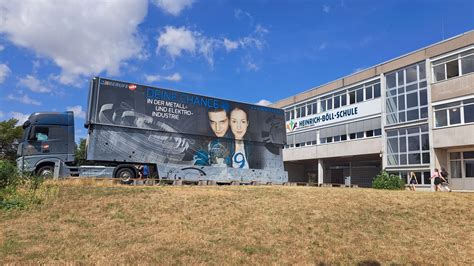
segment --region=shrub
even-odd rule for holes
[[[20,179],[16,166],[9,162],[4,160],[0,160],[0,189],[4,189],[8,187],[15,187],[20,183]]]
[[[390,174],[383,170],[380,174],[375,177],[372,183],[372,187],[376,189],[382,189],[399,190],[403,190],[405,186],[405,181],[399,176],[394,174]]]

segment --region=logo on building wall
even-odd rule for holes
[[[286,127],[290,132],[294,131],[297,127],[298,126],[297,123],[292,120],[286,124]]]

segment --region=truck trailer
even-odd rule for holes
[[[141,176],[139,169],[148,169],[148,177],[172,181],[178,180],[193,181],[284,183],[289,180],[283,167],[282,150],[286,141],[284,111],[279,109],[243,103],[133,83],[95,77],[90,83],[87,112],[84,126],[87,130],[86,149],[86,162],[91,165],[74,166],[75,134],[74,116],[72,112],[39,112],[31,114],[28,120],[23,124],[24,134],[19,144],[17,164],[20,170],[32,172],[39,175],[60,178],[72,176],[91,177],[111,177],[127,180]]]

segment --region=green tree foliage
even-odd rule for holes
[[[80,165],[84,164],[86,156],[86,139],[82,138],[81,138],[79,142],[79,145],[76,145],[75,154],[75,163],[76,165]]]
[[[372,187],[378,189],[403,190],[405,186],[405,181],[397,175],[387,173],[386,171],[381,171],[380,174],[375,177],[372,183]]]
[[[16,153],[16,145],[14,145],[15,140],[20,140],[23,134],[23,130],[21,126],[16,126],[18,120],[13,118],[8,120],[0,122],[0,157],[9,161],[15,161]]]

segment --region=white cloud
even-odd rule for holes
[[[232,41],[226,38],[224,38],[224,45],[227,51],[230,51],[238,48],[239,47],[239,43],[234,41]]]
[[[0,112],[0,117],[1,119],[4,115],[4,114],[1,110]]]
[[[186,8],[191,7],[194,1],[195,0],[153,0],[153,3],[158,7],[164,11],[172,15],[177,16],[181,13],[182,10]]]
[[[77,106],[73,106],[69,107],[66,108],[67,111],[73,111],[74,115],[76,118],[80,118],[85,119],[86,114],[85,111],[82,110],[82,106],[78,105]]]
[[[142,52],[142,42],[137,34],[137,27],[146,16],[148,4],[147,0],[121,1],[102,1],[88,0],[76,1],[72,0],[50,1],[22,0],[24,1],[1,1],[2,19],[0,25],[0,33],[4,34],[7,39],[16,45],[27,48],[33,51],[40,57],[45,57],[53,60],[61,69],[59,81],[66,84],[70,84],[82,77],[96,75],[106,70],[109,75],[118,75],[121,64],[126,60],[139,57]]]
[[[24,95],[14,96],[13,94],[9,94],[7,97],[8,100],[15,101],[25,104],[30,105],[34,105],[38,106],[41,105],[41,102],[33,99],[28,96],[29,95]]]
[[[326,5],[323,5],[322,10],[323,8],[323,12],[328,13],[329,13],[331,9],[330,6]]]
[[[0,64],[0,84],[4,82],[6,78],[10,73],[11,71],[9,67],[5,64]]]
[[[28,75],[25,77],[20,79],[19,85],[23,86],[34,92],[41,93],[47,93],[51,92],[51,88],[47,87],[49,86],[45,84],[33,76],[29,75]]]
[[[5,46],[0,44],[0,52],[4,50],[5,48]]]
[[[227,38],[220,39],[218,38],[207,37],[197,31],[193,31],[184,27],[177,28],[172,26],[166,26],[163,32],[157,38],[158,46],[157,44],[156,54],[163,50],[170,56],[173,61],[178,57],[182,56],[184,53],[188,53],[194,56],[200,55],[208,61],[209,65],[213,66],[214,60],[214,52],[219,49],[224,49],[228,51],[234,50],[239,48],[244,49],[257,48],[255,49],[262,50],[265,46],[264,36],[270,31],[260,25],[257,25],[252,33],[247,36],[238,39],[234,41]]]
[[[158,81],[164,80],[177,82],[181,81],[182,78],[180,74],[179,73],[175,73],[173,74],[168,76],[154,75],[145,75],[145,78],[146,82],[151,83]]]
[[[17,126],[21,125],[29,118],[30,114],[25,114],[18,112],[10,112],[10,115],[14,118],[18,120],[17,124],[16,124]]]
[[[196,39],[200,34],[191,31],[185,28],[186,27],[176,28],[171,26],[167,26],[164,31],[158,38],[158,43],[157,52],[163,49],[173,58],[180,56],[182,52],[186,52],[195,53],[197,43]]]
[[[263,106],[268,106],[273,103],[265,99],[262,99],[255,104]]]

